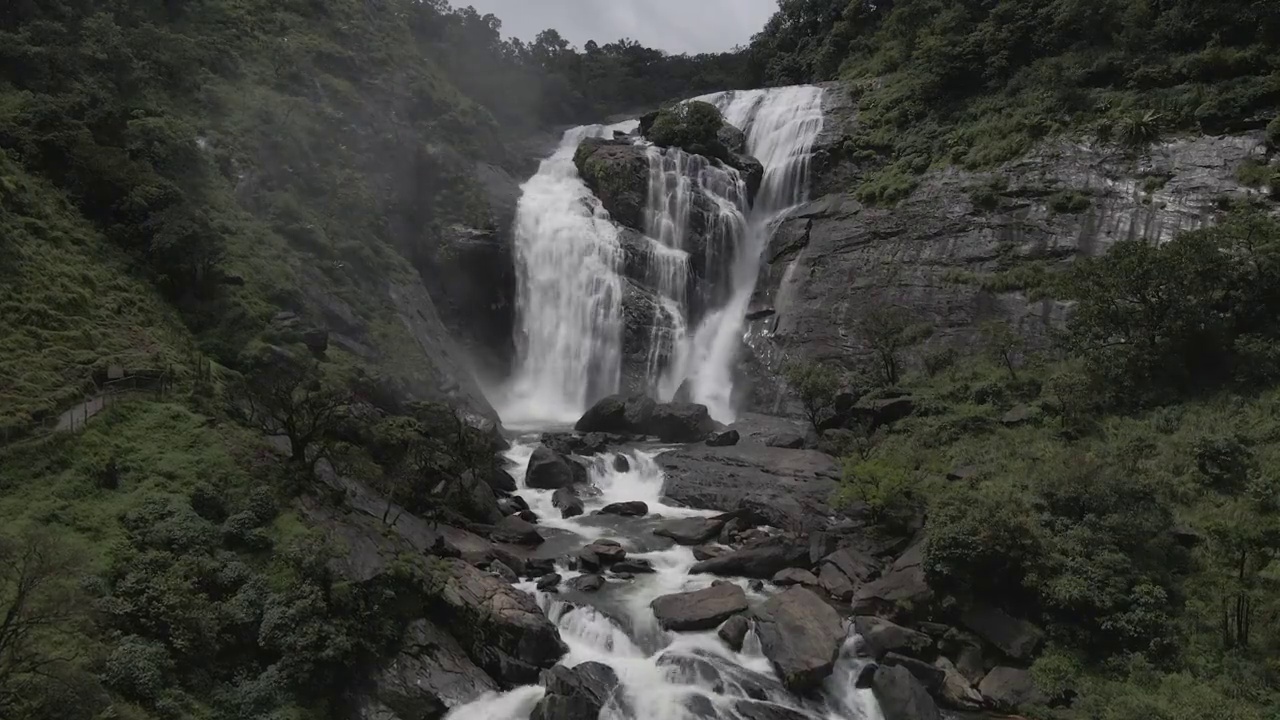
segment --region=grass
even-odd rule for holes
[[[49,419],[93,389],[93,378],[114,363],[128,368],[180,366],[187,362],[192,341],[176,312],[162,300],[149,283],[136,277],[124,255],[80,219],[57,192],[32,178],[0,152],[0,198],[9,212],[0,213],[0,250],[6,257],[0,268],[0,436],[25,434],[36,423]]]
[[[0,479],[0,515],[8,527],[36,524],[58,528],[59,535],[83,548],[94,570],[105,570],[106,550],[124,537],[118,519],[145,499],[158,496],[185,498],[201,483],[224,491],[227,497],[245,498],[251,488],[265,481],[278,462],[262,438],[248,429],[229,423],[217,423],[175,402],[157,402],[141,398],[122,402],[91,421],[82,433],[61,435],[43,443],[16,446],[0,452],[0,465],[7,469]],[[280,533],[291,535],[290,525],[295,519],[278,519]],[[103,482],[114,464],[116,487]]]

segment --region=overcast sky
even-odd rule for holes
[[[627,36],[645,45],[675,53],[688,52],[692,53],[727,50],[738,44],[745,44],[753,34],[759,31],[776,9],[778,0],[453,0],[456,7],[473,6],[482,13],[494,13],[503,21],[503,37],[515,36],[531,42],[542,29],[554,28],[579,49],[589,39],[604,44]]]

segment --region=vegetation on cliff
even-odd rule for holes
[[[1176,132],[1234,132],[1264,128],[1280,102],[1279,60],[1280,9],[1266,0],[1246,0],[1206,4],[1192,0],[1107,0],[1095,3],[1019,1],[999,3],[939,0],[782,0],[779,11],[748,48],[750,83],[776,85],[840,79],[859,105],[859,128],[842,146],[843,158],[866,168],[858,195],[871,202],[895,202],[913,190],[917,176],[932,167],[952,162],[969,168],[987,168],[1021,155],[1043,138],[1060,134],[1086,137],[1125,148],[1140,148]]]
[[[1038,708],[1037,716],[1068,718],[1192,717],[1204,711],[1231,718],[1269,718],[1280,706],[1280,681],[1271,660],[1280,639],[1269,620],[1280,608],[1275,559],[1280,555],[1280,426],[1276,419],[1280,392],[1280,297],[1280,222],[1257,208],[1241,207],[1217,227],[1189,232],[1162,246],[1122,240],[1106,257],[1083,261],[1047,280],[1045,293],[1076,303],[1059,344],[1049,351],[1030,350],[1004,326],[987,329],[988,357],[964,359],[911,346],[879,346],[910,371],[891,383],[878,355],[844,382],[855,396],[910,392],[916,411],[911,417],[867,435],[838,430],[825,433],[824,444],[845,454],[847,501],[865,504],[875,521],[887,527],[909,527],[924,517],[927,572],[934,587],[961,602],[990,603],[1043,625],[1051,642],[1033,670],[1054,707]],[[798,367],[790,374],[801,400],[820,426],[831,417],[832,369]],[[1195,687],[1195,699],[1172,688]]]

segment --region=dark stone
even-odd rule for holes
[[[1012,427],[1024,425],[1032,423],[1038,420],[1041,414],[1038,409],[1028,405],[1020,405],[1010,410],[1002,416],[1000,421],[1003,425]]]
[[[656,402],[644,396],[633,396],[615,395],[600,400],[587,411],[574,426],[578,432],[594,432],[632,434],[643,434],[654,413]]]
[[[617,690],[619,682],[615,672],[609,666],[596,662],[584,662],[572,668],[557,666],[543,674],[542,681],[547,693],[531,714],[531,720],[596,720]]]
[[[618,544],[602,540],[598,540],[581,549],[577,556],[579,565],[583,570],[595,571],[612,565],[625,559],[627,551]]]
[[[711,419],[707,406],[696,404],[681,404],[671,403],[659,405],[655,408],[650,420],[646,427],[646,434],[657,436],[663,442],[691,443],[701,441],[717,428],[717,424]]]
[[[554,490],[573,486],[577,481],[569,459],[544,446],[540,446],[533,451],[526,473],[525,482],[529,488]]]
[[[755,624],[764,654],[770,661],[785,685],[793,692],[806,693],[818,689],[831,671],[845,637],[845,632],[839,616],[833,608],[809,590],[801,587],[794,587],[771,598],[755,611]]]
[[[934,645],[933,640],[930,636],[901,626],[884,619],[871,616],[857,616],[854,620],[854,626],[869,655],[879,661],[891,652],[914,657],[921,657],[927,655]]]
[[[694,631],[714,629],[730,617],[749,609],[745,593],[740,587],[731,583],[723,583],[701,590],[663,596],[655,599],[650,605],[662,629],[678,631]]]
[[[855,687],[859,689],[868,689],[873,687],[874,683],[874,676],[878,667],[877,663],[871,662],[863,666],[859,671],[855,681]]]
[[[600,514],[609,515],[614,515],[626,517],[642,517],[648,514],[648,507],[646,503],[639,501],[615,503],[607,505],[600,510]]]
[[[537,524],[538,518],[536,514],[530,510],[523,510],[516,513],[513,515],[530,524]]]
[[[560,488],[553,493],[552,500],[553,506],[560,510],[562,514],[562,518],[566,519],[582,515],[584,512],[584,503],[577,495],[572,488]]]
[[[545,541],[533,525],[515,516],[509,516],[499,521],[494,527],[490,537],[496,542],[503,542],[517,545],[536,546]]]
[[[666,521],[660,527],[653,531],[655,535],[669,538],[682,545],[699,545],[717,537],[724,526],[726,520],[719,518],[688,517]]]
[[[736,445],[740,440],[740,435],[737,430],[729,430],[712,432],[705,441],[708,446],[717,447],[724,447]]]
[[[320,328],[312,328],[305,331],[302,335],[302,342],[308,349],[317,354],[323,354],[328,349],[329,343],[329,332]]]
[[[532,578],[537,578],[554,573],[555,569],[554,560],[547,558],[532,558],[525,561],[525,576]]]
[[[945,679],[945,671],[927,662],[899,654],[900,653],[891,652],[884,656],[880,663],[883,666],[900,666],[906,668],[921,684],[930,695],[935,695],[939,693]]]
[[[811,588],[819,587],[819,579],[807,570],[799,568],[787,568],[776,573],[771,580],[773,584],[783,587],[788,587],[794,585],[800,585]]]
[[[847,546],[836,551],[823,558],[823,564],[833,565],[837,568],[852,582],[859,585],[873,579],[879,573],[880,563],[869,554]]]
[[[1001,666],[993,669],[984,677],[978,687],[979,691],[989,704],[998,709],[1014,713],[1025,706],[1045,703],[1048,698],[1037,688],[1029,671],[1015,668]]]
[[[519,577],[516,572],[497,559],[490,563],[489,568],[491,572],[505,581],[513,584],[519,582]]]
[[[613,467],[616,472],[623,473],[630,472],[631,469],[629,460],[626,455],[618,454],[613,458]]]
[[[400,652],[374,675],[370,701],[393,708],[414,708],[420,717],[436,717],[446,714],[451,708],[471,702],[486,692],[493,692],[499,689],[496,682],[472,662],[456,639],[428,620],[416,620],[405,629]]]
[[[765,444],[769,447],[784,449],[803,449],[805,445],[805,439],[802,435],[794,434],[782,433],[769,436],[765,440]]]
[[[504,516],[517,514],[523,511],[529,510],[527,503],[519,496],[512,496],[498,499],[498,507],[500,511]]]
[[[743,720],[812,720],[813,716],[808,713],[767,702],[750,700],[739,700],[734,705],[734,712]]]
[[[574,161],[582,179],[617,223],[638,230],[644,229],[649,173],[649,161],[646,148],[624,140],[620,141],[597,138],[586,138],[575,151]]]
[[[586,574],[571,579],[568,583],[569,588],[576,591],[584,593],[593,593],[599,591],[605,585],[605,578],[598,574]]]
[[[923,542],[918,542],[909,549],[879,578],[858,588],[853,599],[854,612],[858,614],[878,616],[901,622],[926,612],[933,599],[933,591],[929,586],[922,566],[923,556]]]
[[[835,564],[825,563],[820,566],[818,579],[821,587],[832,597],[843,602],[849,601],[853,596],[857,587]]]
[[[746,635],[750,629],[750,622],[746,616],[739,614],[731,617],[720,626],[717,634],[734,652],[740,652]]]
[[[1033,658],[1044,637],[1043,631],[1031,623],[1010,616],[998,609],[989,607],[975,607],[967,610],[961,616],[962,623],[984,640],[997,648],[1013,659],[1028,662]]]
[[[806,566],[808,559],[808,548],[786,538],[772,538],[763,544],[733,551],[714,558],[696,563],[691,570],[691,574],[714,574],[724,576],[770,579],[779,572],[788,568]]]
[[[693,548],[693,552],[695,559],[699,561],[704,561],[719,557],[732,551],[731,549],[722,545],[716,545],[701,545]]]
[[[550,573],[539,578],[535,587],[540,591],[547,592],[555,590],[559,585],[563,577],[557,573]]]
[[[514,493],[518,489],[516,481],[509,472],[501,468],[496,467],[484,476],[486,480],[495,493]]]
[[[611,571],[617,574],[627,573],[632,574],[653,574],[655,570],[649,560],[642,558],[628,558],[614,563],[611,567]]]
[[[872,679],[872,688],[878,701],[885,720],[940,720],[940,714],[936,704],[924,687],[907,668],[899,666],[882,666],[877,668]]]

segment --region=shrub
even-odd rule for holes
[[[1243,185],[1250,187],[1259,188],[1269,185],[1277,171],[1266,162],[1252,158],[1248,158],[1237,167],[1236,174],[1236,179]]]
[[[1076,214],[1087,210],[1091,203],[1090,196],[1086,193],[1074,190],[1064,190],[1056,193],[1049,198],[1048,203],[1050,209],[1057,213],[1068,214]]]
[[[167,687],[175,666],[164,646],[158,642],[136,636],[127,636],[116,643],[106,661],[102,676],[108,686],[127,697],[136,700],[155,701]]]
[[[648,139],[655,144],[664,147],[678,147],[687,151],[712,157],[726,158],[728,153],[718,139],[718,134],[725,122],[716,106],[700,101],[690,101],[673,105],[659,111],[647,134]]]
[[[1278,116],[1267,125],[1265,133],[1265,139],[1268,147],[1274,151],[1280,151],[1280,116]]]
[[[844,498],[857,500],[865,503],[871,521],[892,527],[900,527],[908,521],[914,510],[914,498],[915,480],[912,472],[893,461],[885,458],[866,459],[856,456],[845,461],[843,472],[844,487],[842,494]]]
[[[840,391],[842,382],[840,374],[830,367],[819,363],[805,362],[797,362],[788,366],[785,372],[786,380],[797,396],[811,425],[817,429],[824,417],[834,406],[836,395]]]

